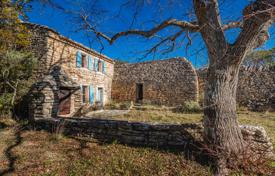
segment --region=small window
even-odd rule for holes
[[[89,91],[88,86],[82,86],[82,102],[84,103],[88,103],[89,101]]]
[[[87,59],[85,54],[83,54],[81,55],[82,67],[84,68],[88,68],[88,64]]]

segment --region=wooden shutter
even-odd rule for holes
[[[106,71],[106,67],[105,62],[106,61],[102,60],[102,71],[105,75]]]
[[[88,69],[91,70],[93,69],[93,61],[91,56],[89,54],[88,59]]]
[[[83,86],[84,85],[80,84],[80,92],[81,98],[81,102],[84,103],[83,98],[84,94],[83,96]]]
[[[76,67],[78,67],[78,68],[82,67],[82,56],[81,51],[77,51],[76,56]]]
[[[90,104],[93,104],[94,102],[94,89],[92,85],[90,85],[89,90],[89,100]]]
[[[95,58],[94,62],[95,60],[95,71],[98,71],[98,60],[99,62],[98,58]]]

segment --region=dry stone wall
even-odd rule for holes
[[[237,103],[242,106],[248,107],[250,110],[259,111],[275,111],[275,67],[266,67],[246,66],[242,66],[240,70],[239,77],[237,92]],[[204,89],[207,73],[207,68],[198,70],[200,95],[202,98]]]
[[[182,150],[189,146],[194,149],[195,145],[202,142],[202,138],[203,128],[201,124],[196,124],[192,123],[186,124],[153,124],[137,122],[132,122],[115,120],[93,119],[77,118],[79,119],[50,119],[40,118],[42,119],[36,119],[34,127],[38,130],[47,130],[53,132],[59,132],[67,135],[74,136],[87,137],[93,139],[95,139],[100,142],[111,142],[116,141],[119,143],[142,146],[163,147],[181,147]],[[244,139],[254,146],[264,151],[268,154],[272,155],[272,149],[273,151],[271,140],[267,135],[264,129],[265,128],[253,126],[240,126]]]
[[[174,105],[181,104],[186,101],[196,101],[198,96],[198,81],[195,69],[193,68],[192,64],[183,58],[172,58],[174,59],[161,60],[149,62],[145,62],[132,64],[122,63],[116,63],[115,66],[114,76],[112,86],[112,99],[116,101],[136,101],[137,90],[136,89],[136,84],[143,84],[143,102],[146,102],[156,104]]]

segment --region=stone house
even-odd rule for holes
[[[72,116],[80,110],[85,105],[92,105],[96,104],[102,106],[109,102],[111,99],[111,92],[112,80],[114,69],[114,61],[108,57],[84,46],[61,35],[57,32],[47,27],[30,23],[25,23],[32,34],[32,49],[38,58],[38,65],[39,67],[36,74],[36,82],[33,86],[31,92],[31,99],[29,109],[32,117],[42,117],[46,118],[49,117],[64,116],[68,117]]]
[[[116,63],[112,86],[112,99],[116,101],[133,101],[137,102],[150,103],[162,105],[177,105],[182,104],[187,101],[198,101],[198,79],[196,71],[190,62],[189,62],[184,58],[173,58],[171,59],[161,60],[146,62],[136,63],[132,64],[124,63]]]

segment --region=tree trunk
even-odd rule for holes
[[[205,106],[204,111],[204,118],[203,122],[204,126],[204,134],[205,140],[210,148],[214,151],[213,155],[218,154],[214,157],[215,159],[215,167],[214,169],[215,175],[227,175],[226,164],[226,160],[232,153],[236,154],[242,151],[243,145],[243,140],[242,136],[237,119],[236,108],[236,92],[238,80],[239,66],[220,66],[216,67],[210,66],[208,69],[207,81],[205,89],[205,97],[204,102]]]

